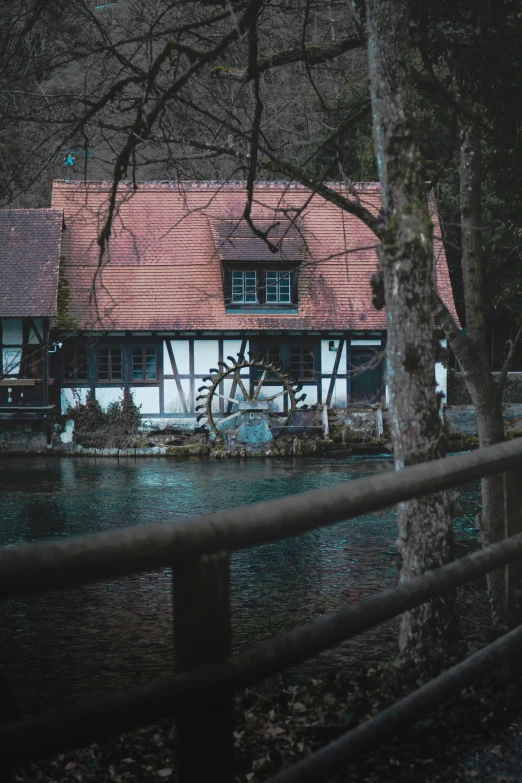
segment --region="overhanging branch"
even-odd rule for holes
[[[294,63],[306,61],[310,65],[318,65],[332,60],[349,51],[360,48],[365,45],[366,41],[361,35],[353,34],[334,44],[323,46],[316,45],[300,46],[281,52],[275,52],[263,57],[259,57],[257,61],[257,72],[260,73]],[[238,78],[250,81],[254,76],[245,69],[238,69],[221,66],[217,66],[212,69],[212,75],[219,77]]]

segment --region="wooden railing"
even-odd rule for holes
[[[507,598],[513,626],[521,622],[520,601],[522,550],[522,439],[398,471],[391,471],[324,489],[232,509],[182,522],[119,530],[90,536],[0,549],[0,598],[7,599],[26,594],[83,584],[171,565],[173,569],[174,635],[174,674],[124,692],[0,726],[2,762],[9,766],[100,740],[168,716],[176,715],[179,783],[230,783],[234,780],[232,697],[236,691],[294,665],[454,588],[500,567],[506,567]],[[231,653],[229,552],[285,538],[494,473],[503,473],[506,497],[505,540],[481,551],[318,619],[237,655]],[[342,759],[350,759],[437,704],[522,647],[522,628],[517,628],[388,709],[273,779],[272,783],[320,780]]]

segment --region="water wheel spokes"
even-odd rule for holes
[[[241,379],[239,372],[239,370],[234,370],[233,374],[237,384],[241,390],[243,394],[244,398],[244,400],[249,400],[250,398],[249,394],[246,389]]]
[[[219,361],[218,368],[212,368],[209,375],[202,379],[209,385],[199,387],[198,391],[205,392],[196,398],[203,403],[195,408],[205,410],[197,419],[206,419],[205,426],[212,431],[217,439],[223,441],[225,437],[223,432],[222,425],[234,419],[248,409],[248,403],[252,403],[252,409],[265,410],[269,423],[278,430],[273,437],[278,436],[290,422],[293,414],[297,409],[297,403],[305,397],[296,398],[296,394],[302,387],[282,372],[281,368],[252,355],[247,361],[244,356],[238,354],[238,360],[228,357],[229,364]],[[222,418],[218,418],[213,408],[214,396],[228,402],[228,413]],[[288,404],[285,411],[274,411],[270,403],[287,394]],[[247,390],[246,378],[241,378],[241,371],[255,372],[259,377],[252,381],[253,393]],[[272,384],[280,387],[276,392],[260,400],[261,393],[268,379]],[[224,381],[232,382],[232,390],[228,395],[219,389]],[[230,412],[230,405],[236,405],[238,409]],[[243,400],[237,398],[242,394]]]
[[[252,398],[253,400],[257,400],[265,379],[266,378],[268,373],[268,369],[264,368],[263,372],[260,379],[259,380],[255,390]]]

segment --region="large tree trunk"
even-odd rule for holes
[[[484,372],[480,362],[470,365],[463,356],[462,367],[476,413],[480,448],[504,441],[504,425],[500,392],[491,372]],[[505,499],[502,473],[483,478],[481,482],[481,494],[482,508],[479,516],[482,544],[486,546],[504,538]],[[506,586],[504,569],[499,569],[487,575],[487,583],[495,625],[504,625],[507,621]]]
[[[480,345],[474,345],[467,334],[461,333],[440,297],[436,297],[435,309],[446,334],[449,344],[457,357],[476,412],[479,441],[481,448],[504,440],[504,425],[502,411],[502,393],[488,368],[487,356],[480,352]],[[504,537],[505,502],[502,474],[482,478],[482,510],[479,516],[483,544],[486,546]],[[504,624],[507,620],[506,588],[504,570],[500,569],[487,576],[488,587],[493,611],[493,618],[496,624]]]
[[[396,468],[431,460],[440,456],[441,428],[434,378],[435,349],[432,326],[433,229],[427,202],[426,186],[422,176],[423,164],[416,135],[414,100],[409,62],[408,20],[409,0],[366,0],[370,80],[376,153],[382,189],[384,229],[381,239],[380,258],[384,279],[388,334],[387,353],[387,380],[392,413],[391,426]],[[402,561],[399,581],[405,581],[447,562],[452,558],[452,516],[446,495],[439,492],[421,499],[400,504],[398,517],[399,531],[398,547]],[[417,660],[443,651],[452,637],[455,623],[454,595],[447,595],[403,615],[401,622],[400,647],[402,653]]]
[[[481,227],[481,150],[478,130],[468,118],[461,119],[460,174],[460,191],[462,246],[462,267],[466,313],[466,338],[472,346],[472,360],[469,355],[458,355],[476,411],[480,447],[484,447],[504,440],[504,429],[501,393],[489,367],[487,345],[485,293]],[[501,540],[504,536],[504,497],[502,475],[483,478],[482,483],[482,503],[481,522],[482,538],[485,545]],[[488,587],[496,621],[502,623],[506,618],[504,571],[500,569],[488,576]]]

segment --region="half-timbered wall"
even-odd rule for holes
[[[48,361],[47,355],[48,343],[48,319],[36,317],[32,318],[0,318],[0,406],[16,408],[39,405],[46,405],[48,401],[47,375]]]
[[[195,333],[177,335],[136,333],[120,333],[104,336],[93,335],[66,340],[62,349],[61,376],[61,409],[64,414],[69,406],[85,400],[91,387],[104,410],[110,403],[121,399],[123,386],[129,386],[145,418],[167,421],[177,419],[192,422],[197,415],[196,410],[198,391],[212,368],[218,368],[218,362],[227,362],[228,356],[263,354],[268,360],[280,362],[303,387],[308,405],[323,404],[338,408],[385,401],[384,336],[380,333],[281,334],[256,332],[252,334],[208,336]],[[215,397],[215,412],[219,415],[230,413],[232,403],[222,397],[241,399],[234,379],[226,379],[220,388],[221,398]],[[240,373],[246,387],[258,380],[246,369]],[[271,395],[280,390],[275,380],[266,379],[265,386]],[[286,395],[274,401],[281,410],[287,409]],[[437,370],[437,380],[442,386],[445,369],[440,366]],[[151,377],[136,378],[140,373]]]

